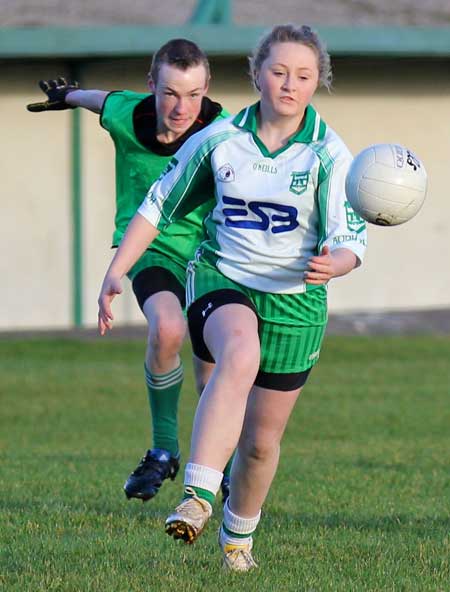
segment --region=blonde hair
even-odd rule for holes
[[[319,74],[319,85],[324,87],[330,90],[332,79],[332,75],[330,57],[326,49],[325,45],[321,40],[316,32],[306,25],[298,26],[291,24],[274,26],[271,31],[262,38],[249,59],[250,67],[250,72],[255,89],[259,90],[256,80],[256,76],[260,70],[263,62],[266,60],[270,53],[271,48],[275,43],[292,42],[299,43],[312,49],[317,57]]]

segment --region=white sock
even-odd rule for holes
[[[219,544],[223,549],[225,545],[240,546],[250,546],[250,550],[253,544],[253,540],[252,535],[245,537],[235,537],[231,535],[224,531],[223,525],[222,523],[219,533]]]
[[[220,541],[224,544],[243,545],[250,544],[252,540],[252,534],[256,529],[261,517],[261,510],[254,518],[243,518],[233,513],[230,509],[228,498],[224,505],[224,513],[223,524],[228,532],[225,531],[222,526],[220,533]],[[234,535],[245,535],[243,536],[232,536]]]
[[[188,487],[198,487],[211,492],[216,495],[219,489],[224,473],[203,465],[192,463],[187,463],[185,469],[184,485]]]

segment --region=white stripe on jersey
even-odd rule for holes
[[[314,142],[318,141],[319,135],[320,125],[321,119],[318,113],[316,113],[315,121],[314,126],[312,141]]]
[[[243,115],[240,121],[236,122],[236,126],[237,125],[240,127],[244,127],[248,117],[250,110],[248,106],[244,111]]]

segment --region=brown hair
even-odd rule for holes
[[[210,69],[208,60],[206,54],[193,42],[188,39],[172,39],[165,44],[154,54],[151,65],[149,75],[156,86],[160,68],[164,64],[172,65],[184,71],[192,67],[204,64],[208,81],[210,77]]]
[[[330,57],[323,42],[322,42],[317,33],[308,26],[304,25],[298,27],[292,24],[276,26],[262,38],[249,59],[252,80],[255,87],[259,90],[256,83],[255,78],[260,69],[262,64],[269,55],[272,46],[277,43],[290,42],[294,42],[302,44],[312,49],[317,57],[319,73],[319,84],[325,87],[329,90],[331,86],[332,77]]]

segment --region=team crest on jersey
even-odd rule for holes
[[[232,167],[229,163],[226,163],[217,170],[216,177],[217,181],[224,182],[233,182],[235,179],[235,175],[234,171]]]
[[[292,172],[291,174],[292,180],[289,189],[291,192],[297,195],[301,195],[306,191],[310,174],[308,170],[303,172]]]
[[[347,200],[345,203],[346,215],[347,227],[349,231],[353,232],[358,233],[362,232],[365,228],[365,223],[364,219],[359,216],[353,209],[350,203]]]

